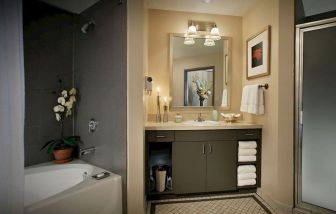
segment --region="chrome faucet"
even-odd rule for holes
[[[203,117],[202,118],[202,113],[199,113],[197,119],[194,121],[200,122],[204,122],[205,121]]]
[[[89,155],[87,154],[91,154],[94,155],[96,148],[94,147],[91,147],[87,148],[83,148],[79,149],[79,157]]]

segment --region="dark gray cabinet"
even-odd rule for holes
[[[227,130],[156,130],[146,131],[146,184],[147,194],[151,196],[167,194],[178,194],[233,191],[243,189],[255,188],[260,187],[261,182],[261,129],[231,129]],[[171,167],[172,185],[173,189],[160,193],[157,192],[151,188],[151,175],[153,175],[152,167],[159,164],[164,164]],[[244,187],[237,187],[237,167],[243,164],[254,164],[257,168],[257,185]],[[238,163],[238,140],[252,140],[257,142],[257,162]]]
[[[172,147],[172,153],[173,177],[173,181],[174,193],[178,194],[200,192],[205,192],[206,190],[205,186],[206,180],[206,146],[204,142],[173,142]]]
[[[220,191],[235,190],[236,188],[236,164],[237,160],[236,155],[237,147],[235,141],[231,141],[195,142],[191,141],[181,142],[173,142],[172,159],[174,182],[173,180],[174,191],[176,194]]]

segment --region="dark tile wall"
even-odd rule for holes
[[[126,207],[127,143],[127,34],[127,18],[126,3],[118,5],[118,1],[103,0],[76,17],[75,44],[75,86],[79,88],[80,98],[78,105],[78,109],[76,123],[76,134],[79,134],[84,142],[84,147],[96,146],[96,153],[92,156],[83,157],[83,159],[93,164],[121,175],[123,179],[123,190],[124,212]],[[80,33],[81,26],[90,20],[94,20],[96,24],[95,28],[86,34]],[[91,118],[95,119],[99,122],[98,129],[93,133],[88,133],[88,123]]]
[[[52,109],[56,102],[57,95],[52,92],[59,91],[59,85],[58,80],[62,79],[64,88],[73,86],[73,16],[67,13],[49,6],[45,4],[33,1],[25,2],[23,7],[24,13],[24,49],[25,83],[25,94],[26,98],[25,113],[25,166],[46,162],[52,160],[51,155],[46,154],[46,151],[40,151],[40,149],[45,142],[51,139],[58,138],[60,134],[60,127],[56,120]],[[65,122],[64,126],[65,135],[71,135],[73,132],[73,123],[71,119]]]

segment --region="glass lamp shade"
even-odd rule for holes
[[[215,43],[213,39],[207,38],[206,37],[204,44],[206,46],[215,46]]]
[[[219,30],[216,25],[211,29],[210,34],[210,38],[214,40],[220,40],[221,38],[220,33],[219,35]]]
[[[184,41],[184,44],[187,45],[191,45],[195,44],[195,42],[193,38],[187,37],[186,37]]]
[[[190,25],[192,26],[189,26],[187,33],[188,37],[194,37],[192,38],[197,37],[197,30],[195,26],[194,25]]]

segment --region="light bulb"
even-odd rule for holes
[[[184,44],[187,45],[191,45],[195,44],[195,42],[193,38],[187,37],[186,37],[184,41]]]
[[[192,38],[197,37],[197,32],[196,25],[195,27],[193,23],[192,25],[188,27],[188,29],[187,33],[188,37],[194,37]]]
[[[219,30],[215,24],[214,27],[211,29],[210,34],[210,38],[214,40],[220,40],[221,38],[220,33],[219,35]]]

